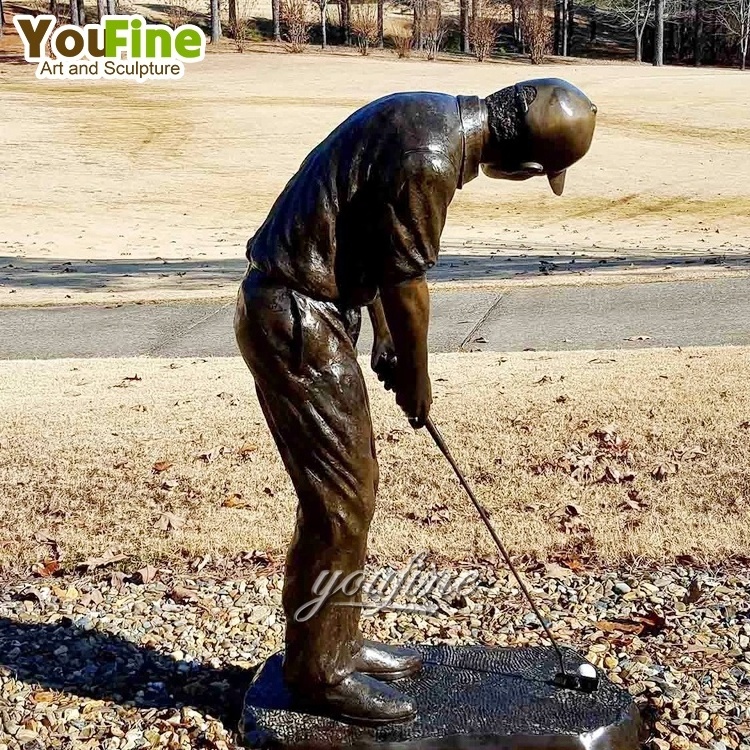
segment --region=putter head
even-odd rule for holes
[[[565,673],[561,672],[557,674],[552,682],[553,685],[562,689],[567,689],[585,693],[593,693],[599,688],[599,677],[594,667],[589,664],[584,664],[579,667],[577,673]]]

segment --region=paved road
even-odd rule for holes
[[[600,286],[520,288],[500,293],[484,290],[437,291],[432,295],[431,352],[477,349],[493,351],[621,348],[625,347],[750,344],[750,281],[743,278],[717,280]],[[180,356],[236,356],[232,328],[233,303],[172,303],[110,307],[0,308],[0,359],[81,357]],[[359,350],[367,352],[372,338],[368,326],[364,327]],[[636,336],[650,336],[645,341],[627,341]]]

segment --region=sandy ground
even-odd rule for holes
[[[595,268],[585,274],[612,274],[613,265],[596,267],[596,260],[607,257],[625,274],[671,273],[689,260],[691,273],[717,270],[703,261],[747,269],[750,258],[750,162],[748,115],[750,77],[737,72],[607,64],[533,67],[519,63],[433,62],[397,59],[391,53],[366,59],[341,53],[294,55],[266,52],[210,55],[177,83],[69,84],[36,81],[31,65],[0,63],[0,304],[99,301],[136,297],[225,296],[233,293],[243,269],[244,245],[306,153],[353,110],[371,99],[393,91],[423,89],[483,94],[529,76],[562,75],[583,88],[600,107],[599,126],[591,154],[570,172],[565,197],[556,198],[542,179],[520,184],[494,182],[481,176],[458,194],[451,208],[443,246],[444,269],[435,278],[451,280],[451,264],[490,257],[519,260],[512,272],[498,271],[498,279],[537,276],[541,257],[567,264],[586,255]]]
[[[567,554],[608,563],[664,561],[686,554],[707,565],[750,556],[750,391],[750,350],[743,348],[600,352],[437,355],[432,358],[435,419],[513,553],[543,559]],[[128,564],[235,555],[258,549],[279,560],[291,532],[295,498],[258,407],[251,380],[240,360],[134,360],[0,362],[0,565],[8,573],[62,552],[66,566],[112,551],[128,555]],[[368,375],[381,470],[381,489],[370,550],[382,559],[404,559],[421,550],[459,561],[493,554],[489,540],[445,462],[424,432],[413,433],[388,394]]]

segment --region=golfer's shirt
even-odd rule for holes
[[[270,280],[317,299],[333,301],[343,306],[357,306],[371,302],[380,286],[397,284],[423,275],[436,262],[447,209],[457,189],[477,175],[486,119],[484,107],[478,98],[429,93],[396,94],[374,102],[353,114],[310,153],[274,204],[264,224],[248,242],[247,255],[252,265]]]

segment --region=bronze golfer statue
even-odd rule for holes
[[[371,365],[416,428],[426,423],[432,401],[427,356],[429,296],[424,273],[436,263],[447,210],[455,192],[483,171],[488,177],[517,180],[546,175],[555,194],[563,192],[566,169],[587,154],[594,133],[596,108],[580,90],[559,78],[525,81],[484,98],[433,93],[401,93],[377,100],[353,114],[310,153],[274,204],[267,219],[247,245],[249,267],[240,290],[234,328],[242,355],[253,375],[262,409],[298,496],[297,524],[287,557],[283,604],[287,620],[283,678],[300,707],[348,722],[375,725],[408,720],[416,714],[416,704],[388,682],[414,674],[422,667],[419,655],[409,649],[364,641],[359,630],[358,596],[335,592],[310,619],[294,617],[314,596],[314,584],[323,571],[341,571],[342,578],[363,569],[378,483],[378,469],[367,392],[355,354],[362,305],[368,307],[375,334]]]

